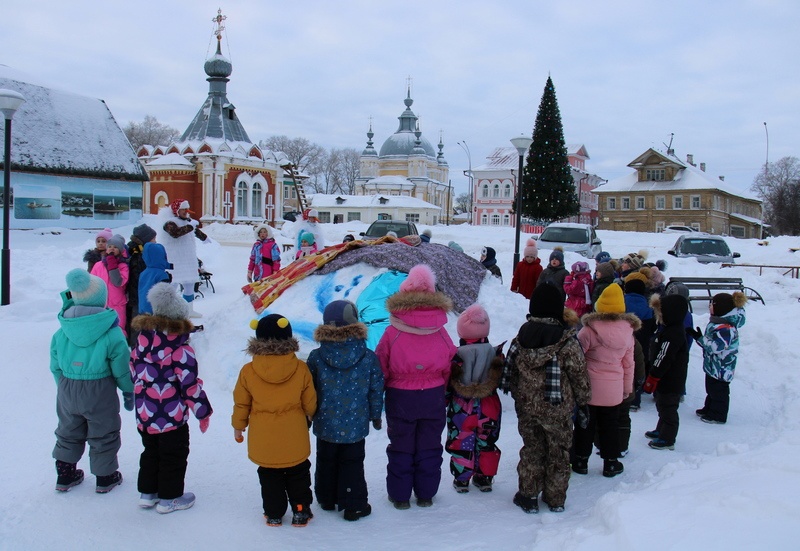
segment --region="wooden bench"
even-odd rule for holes
[[[717,292],[729,292],[742,291],[749,300],[756,300],[765,303],[763,297],[754,289],[744,286],[741,278],[690,277],[689,277],[671,277],[665,289],[666,294],[670,286],[676,283],[680,283],[686,286],[689,291],[689,296],[690,306],[692,301],[710,301]]]

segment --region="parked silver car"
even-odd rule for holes
[[[539,246],[546,249],[552,249],[558,246],[562,247],[564,251],[574,252],[582,255],[588,258],[593,258],[602,251],[602,242],[597,236],[594,227],[588,224],[570,223],[553,223],[546,227],[538,239]]]
[[[698,233],[684,234],[679,237],[672,249],[668,250],[668,254],[681,258],[694,257],[701,263],[733,263],[735,258],[740,258],[740,253],[731,251],[727,243],[722,237]]]
[[[689,234],[698,232],[699,231],[689,226],[671,225],[672,226],[667,226],[663,229],[662,233],[689,233]]]

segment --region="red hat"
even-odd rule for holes
[[[178,210],[183,209],[189,210],[190,206],[188,200],[181,198],[173,201],[170,205],[170,207],[174,215],[178,215]]]

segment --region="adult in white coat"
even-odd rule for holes
[[[163,224],[163,231],[158,240],[165,247],[168,260],[173,266],[171,270],[173,284],[180,285],[182,289],[183,298],[191,305],[194,299],[194,292],[195,284],[199,279],[196,246],[196,238],[205,241],[207,237],[199,228],[199,222],[192,219],[189,211],[190,205],[186,199],[177,199],[170,204],[169,210],[165,208],[160,213],[169,219]],[[202,317],[202,314],[198,313],[192,308],[189,317]]]

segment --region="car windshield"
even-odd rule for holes
[[[396,223],[389,223],[383,224],[373,224],[367,231],[365,235],[367,237],[384,237],[389,231],[393,231],[398,237],[404,237],[410,234],[408,224]]]
[[[684,240],[679,251],[684,254],[721,256],[728,256],[731,254],[727,245],[724,241],[712,239],[707,239],[694,238]]]
[[[580,228],[558,227],[547,227],[544,231],[538,241],[553,242],[557,242],[573,244],[580,244],[589,242],[588,234],[587,230]]]

